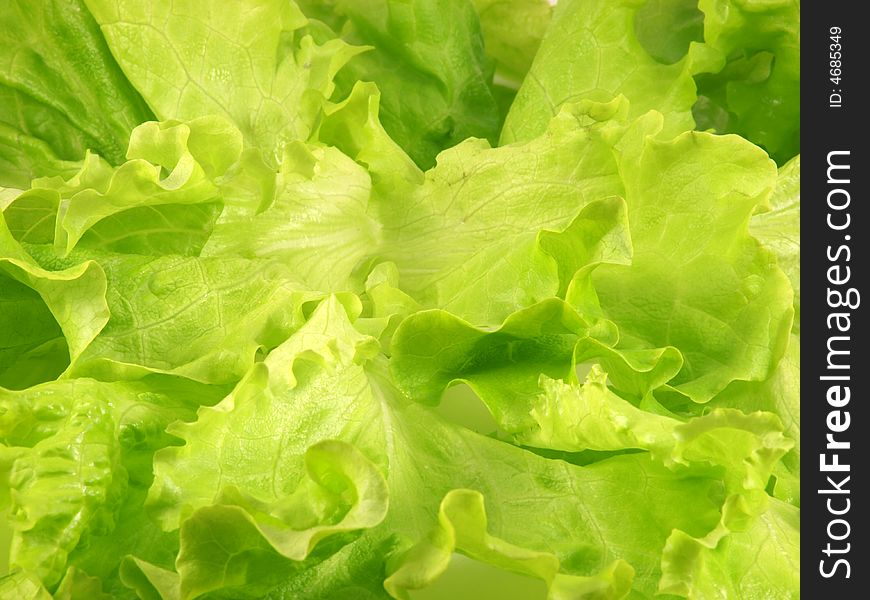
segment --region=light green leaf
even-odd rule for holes
[[[116,430],[121,450],[121,463],[127,472],[128,486],[114,513],[113,526],[103,530],[87,529],[84,538],[70,554],[69,562],[85,573],[100,579],[103,583],[105,592],[116,598],[133,598],[132,593],[118,578],[120,561],[125,555],[134,554],[157,565],[170,566],[174,564],[179,545],[178,536],[164,532],[143,508],[148,488],[152,482],[152,460],[155,451],[168,445],[179,444],[179,440],[165,431],[168,425],[177,420],[189,421],[195,419],[196,409],[202,405],[214,405],[228,390],[218,386],[203,386],[184,379],[161,376],[150,376],[136,382],[100,384],[100,389],[111,399]]]
[[[112,596],[106,593],[102,589],[101,580],[95,577],[92,577],[73,567],[70,567],[64,576],[53,595],[54,600],[78,600],[87,598],[91,598],[95,600],[113,600]]]
[[[181,580],[181,598],[192,598],[208,591],[254,583],[258,571],[269,561],[268,553],[276,553],[295,561],[301,561],[310,555],[318,544],[330,537],[373,527],[383,520],[389,504],[385,480],[375,466],[350,444],[332,439],[310,446],[305,454],[306,477],[292,493],[271,503],[263,503],[232,487],[225,487],[213,506],[201,508],[185,521],[180,532],[181,546],[176,564]],[[259,584],[265,588],[268,583],[276,584],[275,578],[267,575]],[[225,574],[221,579],[215,579],[216,567]],[[229,547],[226,540],[234,541]]]
[[[101,333],[73,363],[71,369],[75,376],[94,376],[111,380],[140,378],[150,373],[162,373],[184,376],[203,383],[223,384],[236,382],[252,365],[258,354],[277,346],[305,321],[303,308],[307,302],[319,300],[324,294],[308,291],[295,281],[287,268],[272,262],[231,258],[159,257],[135,255],[85,253],[96,258],[110,279],[106,297],[111,316]],[[51,261],[51,252],[45,252],[42,259]],[[70,260],[75,261],[83,255],[74,253]]]
[[[737,137],[688,132],[666,142],[645,138],[639,144],[631,131],[622,140],[621,172],[624,180],[634,254],[631,266],[605,264],[591,275],[603,315],[620,328],[620,349],[676,347],[684,357],[683,369],[669,384],[696,402],[706,402],[735,380],[763,380],[770,376],[784,352],[793,315],[791,289],[774,256],[747,234],[748,221],[756,206],[765,205],[775,183],[775,166],[760,149]],[[568,301],[579,299],[569,287]]]
[[[792,314],[788,282],[772,256],[747,234],[747,224],[755,206],[766,202],[774,183],[774,167],[759,149],[737,138],[687,132],[671,141],[655,141],[658,119],[653,114],[636,122],[617,139],[619,174],[624,184],[632,251],[631,265],[625,264],[626,242],[614,244],[625,249],[590,272],[580,268],[567,286],[566,297],[588,324],[617,329],[598,341],[586,340],[576,349],[578,361],[600,360],[612,374],[616,388],[639,398],[665,383],[696,402],[707,402],[734,380],[767,380],[785,350]],[[448,317],[422,313],[418,322],[412,318],[399,330],[407,335],[402,348],[394,347],[394,353],[420,359],[405,371],[419,383],[433,377],[438,383],[425,383],[440,391],[453,379],[464,379],[457,365],[475,365],[475,377],[491,377],[499,368],[509,371],[514,379],[527,367],[510,354],[507,362],[492,361],[493,373],[480,368],[471,345],[461,346],[486,334],[471,332],[470,325],[449,324]],[[571,239],[567,228],[561,248],[551,236],[549,246],[563,268],[562,280],[579,265],[585,251],[564,242]],[[561,353],[551,353],[550,365],[565,359],[565,354],[578,343],[579,332],[572,330]],[[415,264],[418,274],[434,250],[422,252]],[[478,324],[500,323],[499,315],[509,311],[504,307]],[[484,302],[493,302],[494,289],[485,287]],[[716,173],[699,181],[695,174],[702,169]],[[543,371],[560,379],[571,366],[563,365],[558,373]],[[497,385],[508,388],[514,385],[496,376]],[[537,385],[537,378],[529,375],[525,385]],[[529,318],[518,313],[510,318],[517,322]],[[438,395],[432,391],[422,394],[429,401]],[[434,304],[452,308],[443,297]],[[466,257],[459,269],[475,264]],[[529,374],[540,367],[533,359]],[[512,206],[506,214],[522,214]],[[530,270],[540,276],[541,268]],[[440,338],[441,346],[430,341]]]
[[[720,54],[720,68],[707,69],[713,74],[699,77],[699,102],[694,111],[701,129],[711,127],[722,133],[737,133],[760,145],[781,165],[800,152],[800,3],[792,0],[701,0],[697,5],[705,13],[704,36],[706,51]]]
[[[181,596],[180,587],[180,579],[177,573],[156,566],[134,557],[125,557],[120,567],[119,574],[121,581],[129,588],[135,591],[138,598],[145,600],[180,600]]]
[[[512,84],[519,85],[529,69],[551,19],[553,10],[551,3],[546,0],[472,0],[478,13],[482,34],[484,39],[486,52],[496,63],[497,74]]]
[[[444,389],[453,383],[467,382],[492,412],[498,424],[509,433],[523,431],[533,423],[529,411],[538,392],[538,380],[541,372],[553,378],[570,379],[573,375],[573,350],[579,338],[589,335],[590,326],[562,301],[553,298],[512,315],[495,332],[478,329],[444,311],[423,311],[411,316],[402,323],[393,338],[391,371],[399,388],[416,401],[431,405],[437,404]]]
[[[719,517],[709,496],[716,484],[703,473],[676,475],[650,462],[626,455],[585,468],[548,460],[444,422],[425,408],[413,405],[393,412],[398,440],[414,440],[391,455],[389,480],[391,508],[384,523],[312,570],[311,577],[289,582],[282,593],[307,592],[323,597],[340,598],[353,591],[382,585],[376,575],[370,584],[372,573],[382,572],[382,562],[371,559],[371,548],[386,554],[378,539],[392,540],[387,568],[397,568],[408,555],[412,556],[429,545],[430,537],[439,525],[439,498],[448,497],[453,489],[466,489],[484,496],[488,508],[486,532],[500,541],[490,539],[499,549],[523,557],[549,555],[543,562],[560,565],[551,593],[560,598],[569,598],[585,585],[608,589],[606,568],[621,558],[634,568],[636,576],[632,586],[637,597],[652,597],[659,575],[657,559],[650,560],[651,555],[658,556],[671,529],[685,526],[697,532],[706,532]],[[481,531],[477,520],[469,531],[464,520],[455,523],[465,530],[454,532],[462,541],[455,550],[494,567],[516,569],[498,552],[489,552],[467,541]],[[439,550],[440,560],[413,562],[405,573],[421,586],[427,583],[445,566],[443,550]],[[649,487],[625,487],[623,478],[648,480]],[[626,582],[625,564],[615,575],[617,590]],[[688,500],[696,511],[673,511],[673,507]],[[618,524],[609,518],[617,504],[624,509]],[[497,482],[503,477],[511,477],[512,485],[506,488]],[[543,511],[554,517],[546,519],[528,518]],[[565,583],[565,595],[555,595]],[[588,577],[601,572],[601,579]]]
[[[314,289],[337,291],[362,287],[358,281],[355,286],[350,279],[357,266],[379,242],[380,226],[366,214],[371,190],[371,180],[365,169],[332,147],[312,147],[296,141],[287,146],[277,177],[275,196],[270,206],[254,214],[231,214],[220,218],[202,253],[206,256],[238,256],[252,258],[274,258],[292,268],[296,279]]]
[[[307,139],[315,125],[323,102],[333,91],[332,79],[345,62],[361,50],[335,39],[319,46],[305,30],[307,20],[293,2],[248,0],[234,0],[215,10],[202,0],[163,0],[143,6],[137,0],[85,0],[100,25],[109,47],[130,80],[161,120],[189,120],[208,115],[219,115],[232,121],[241,131],[247,143],[260,149],[269,164],[277,163],[287,141]]]
[[[370,429],[369,424],[380,419],[378,406],[371,398],[362,368],[357,363],[378,349],[374,340],[355,331],[338,300],[332,297],[319,306],[310,320],[283,344],[271,352],[263,363],[255,365],[229,396],[216,406],[201,409],[196,423],[173,426],[169,431],[187,442],[185,446],[159,451],[154,466],[156,481],[149,494],[149,501],[165,530],[176,529],[196,509],[212,504],[226,485],[233,485],[263,502],[275,502],[295,489],[304,472],[303,455],[313,441],[332,439],[351,439],[359,449],[372,448],[370,459],[383,464],[382,431]],[[347,420],[328,418],[337,409]],[[296,433],[304,423],[304,435]],[[309,412],[303,423],[297,419]]]
[[[445,388],[456,383],[467,383],[485,404],[502,430],[510,434],[522,433],[536,424],[530,413],[540,392],[540,375],[571,382],[576,381],[576,366],[580,363],[599,363],[614,374],[614,385],[622,393],[639,399],[670,380],[680,371],[682,360],[678,350],[672,347],[650,351],[617,349],[618,332],[611,321],[604,320],[588,322],[563,301],[553,298],[513,314],[498,328],[477,328],[444,311],[422,311],[407,318],[399,327],[393,337],[391,371],[398,387],[418,402],[433,405],[438,403]]]
[[[691,110],[696,98],[693,74],[708,62],[701,47],[695,46],[678,60],[668,64],[657,59],[658,52],[654,49],[650,53],[638,38],[648,34],[640,27],[645,23],[644,16],[650,10],[637,0],[568,0],[557,3],[552,22],[546,33],[531,68],[512,105],[501,134],[501,144],[529,140],[544,133],[551,118],[557,115],[561,106],[584,99],[603,102],[622,94],[630,100],[630,115],[635,118],[654,108],[665,115],[665,132],[670,135],[695,128]]]
[[[51,244],[54,240],[58,208],[61,196],[53,190],[30,189],[26,191],[18,191],[15,195],[10,194],[3,208],[3,217],[10,232],[15,239],[21,243],[44,244]],[[50,178],[52,184],[60,184],[63,178]],[[81,162],[76,167],[76,172],[81,170]]]
[[[33,138],[4,123],[0,123],[0,185],[5,185],[25,187],[29,185],[32,178],[39,175],[61,175],[68,176],[75,172],[78,165],[72,161],[66,161],[59,159],[48,145],[40,140]],[[0,100],[0,105],[10,104],[10,100]],[[0,88],[0,94],[4,94],[4,89]]]
[[[215,183],[240,156],[243,143],[238,130],[224,120],[214,117],[203,117],[186,124],[176,122],[146,123],[133,130],[127,156],[131,159],[114,169],[96,155],[88,154],[77,173],[65,181],[58,177],[35,180],[32,188],[16,198],[5,211],[14,222],[21,241],[40,243],[53,240],[60,253],[67,254],[82,240],[85,246],[113,250],[125,250],[140,253],[171,253],[196,254],[205,241],[219,209],[219,189]],[[51,219],[52,208],[57,217],[54,235],[48,239],[45,223]]]
[[[152,376],[136,383],[110,383],[81,379],[52,382],[15,392],[0,390],[0,450],[6,462],[0,488],[11,495],[11,524],[14,528],[12,561],[50,586],[67,570],[57,589],[56,598],[94,597],[98,589],[114,598],[127,597],[115,576],[122,555],[133,552],[162,564],[173,562],[178,543],[158,529],[142,510],[146,489],[151,483],[151,460],[155,450],[178,441],[163,430],[176,419],[193,419],[197,406],[214,404],[227,390],[198,385],[186,380]]]
[[[623,558],[641,574],[634,586],[650,595],[659,580],[657,558],[673,528],[704,535],[720,520],[713,488],[724,485],[718,475],[706,468],[672,472],[649,461],[627,456],[584,468],[551,461],[443,421],[431,411],[402,397],[391,385],[371,339],[354,331],[351,314],[333,298],[321,304],[307,324],[257,366],[226,400],[211,409],[200,409],[197,422],[172,428],[187,444],[158,452],[150,502],[167,529],[181,526],[183,544],[218,552],[210,532],[218,527],[184,529],[214,509],[225,524],[241,522],[229,512],[225,490],[232,485],[252,499],[230,510],[247,520],[255,506],[274,508],[302,482],[304,450],[321,440],[336,439],[353,444],[386,479],[391,504],[382,524],[364,530],[355,542],[340,535],[324,539],[304,561],[280,562],[264,537],[249,527],[235,537],[242,562],[258,557],[273,570],[265,578],[241,567],[225,589],[237,597],[268,595],[263,586],[273,586],[271,595],[307,594],[316,597],[383,597],[384,570],[437,527],[438,500],[456,488],[476,490],[495,508],[484,531],[504,542],[494,545],[522,556],[548,554],[562,566],[548,572],[556,589],[592,586],[607,589],[610,579],[582,579]],[[475,543],[460,543],[456,549],[493,565],[505,567],[499,553],[477,552]],[[628,512],[619,525],[609,520],[613,497],[619,497]],[[625,490],[625,477],[644,477],[657,483],[649,487]],[[531,523],[523,516],[545,508],[558,518]],[[626,575],[622,566],[612,584],[624,590]],[[222,578],[213,568],[196,577]],[[496,483],[509,475],[515,482],[507,488]],[[694,511],[672,510],[690,501]],[[460,539],[476,538],[474,531],[462,531]],[[142,581],[142,568],[126,580]],[[182,583],[189,578],[176,563]],[[557,534],[569,530],[576,532],[568,537]],[[169,591],[162,598],[175,598]]]
[[[105,398],[78,392],[74,386],[87,388],[90,384],[85,381],[36,391],[8,392],[0,390],[0,404],[3,414],[0,438],[5,444],[27,448],[12,463],[8,473],[8,485],[12,495],[10,514],[14,532],[9,563],[35,575],[48,586],[56,585],[66,570],[67,558],[87,528],[104,529],[111,524],[111,509],[126,485],[126,474],[120,467],[119,446],[110,407]]]
[[[445,310],[479,324],[492,324],[518,307],[527,306],[556,295],[563,295],[572,277],[579,272],[590,274],[601,263],[630,264],[631,246],[624,202],[618,198],[590,202],[562,232],[543,230],[536,234],[516,235],[493,241],[464,262],[442,276],[435,285],[439,296],[437,304]]]
[[[52,600],[52,596],[42,585],[39,580],[35,575],[19,570],[17,570],[1,577],[0,578],[0,595],[5,598],[14,598],[20,600]]]
[[[634,30],[637,40],[647,53],[656,60],[664,64],[673,64],[678,62],[689,52],[692,42],[702,42],[704,38],[704,13],[699,10],[697,0],[646,0],[634,14]]]
[[[558,266],[536,235],[540,230],[566,231],[566,238],[600,238],[603,247],[627,236],[619,203],[609,197],[622,195],[623,189],[612,154],[613,138],[618,139],[620,127],[614,120],[627,106],[619,100],[603,105],[589,103],[567,109],[554,120],[547,134],[523,145],[491,149],[484,142],[470,140],[440,155],[438,165],[427,173],[424,182],[404,197],[391,197],[373,205],[379,220],[384,223],[384,245],[377,251],[381,259],[394,262],[399,268],[403,289],[427,308],[446,308],[481,325],[495,325],[515,310],[552,296],[560,289]],[[609,256],[606,247],[599,259],[590,246],[587,256],[572,257],[561,266],[563,273],[587,260],[626,260],[622,257]],[[620,242],[611,255],[631,245]],[[595,201],[606,201],[596,209],[586,206]],[[552,253],[565,252],[554,245]]]
[[[548,587],[548,598],[599,598],[603,600],[617,600],[629,594],[634,573],[632,567],[622,560],[616,561],[594,576],[577,576],[560,573],[559,561],[554,554],[533,551],[511,544],[488,533],[484,498],[480,493],[472,490],[457,489],[449,492],[442,501],[439,510],[437,527],[424,539],[408,550],[383,584],[394,598],[409,599],[407,591],[428,586],[444,572],[450,562],[452,553],[458,550],[471,557],[501,568],[544,580]]]
[[[0,596],[18,599],[217,600],[431,600],[466,597],[582,599],[793,600],[799,591],[800,413],[799,157],[799,5],[789,0],[347,0],[47,0],[36,6],[12,0],[0,12],[0,509],[8,522],[0,532]]]
[[[399,288],[399,277],[398,270],[394,263],[384,262],[376,265],[370,272],[365,285],[366,291],[361,297],[364,307],[362,317],[355,322],[355,327],[359,330],[377,338],[384,353],[388,354],[393,334],[402,320],[420,310],[419,304]]]
[[[771,210],[753,215],[749,229],[750,233],[776,254],[779,265],[787,275],[794,291],[795,318],[793,328],[794,333],[800,334],[800,157],[799,155],[779,169],[777,183],[769,202]]]
[[[717,407],[735,407],[745,411],[763,410],[771,412],[779,416],[785,426],[785,432],[796,444],[784,457],[775,474],[776,482],[773,496],[800,507],[800,491],[799,487],[800,463],[800,337],[793,333],[790,337],[788,349],[773,375],[763,382],[735,382],[723,391],[711,404]]]
[[[746,598],[764,597],[779,600],[792,600],[797,597],[800,584],[799,553],[799,509],[774,500],[771,507],[749,530],[718,539],[713,535],[699,540],[677,530],[668,541],[662,561],[663,578],[659,589],[660,593],[677,595],[694,600],[713,598],[723,599],[735,597]],[[741,573],[740,577],[729,580],[727,573]]]
[[[640,449],[648,450],[653,457],[670,467],[677,464],[708,463],[726,467],[726,491],[732,494],[747,494],[746,503],[751,503],[749,496],[758,497],[762,495],[775,465],[792,446],[792,442],[782,435],[783,425],[773,413],[757,412],[749,414],[733,409],[716,409],[702,416],[692,418],[684,422],[674,418],[650,413],[635,406],[610,391],[606,385],[606,374],[594,366],[582,387],[541,376],[541,392],[530,411],[535,423],[531,429],[518,435],[518,440],[526,445],[570,451]],[[738,516],[736,510],[730,517],[734,523]],[[750,518],[756,515],[750,513],[742,516]]]
[[[317,135],[321,142],[333,146],[366,167],[371,177],[373,192],[389,197],[407,193],[423,181],[423,174],[417,166],[386,132],[379,118],[381,95],[377,87],[369,82],[357,82],[346,99],[340,103],[327,105]]]

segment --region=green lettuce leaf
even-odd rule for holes
[[[720,56],[720,67],[712,70],[712,74],[698,77],[699,101],[694,110],[700,128],[712,128],[723,133],[737,133],[760,145],[781,165],[800,152],[800,3],[789,0],[701,0],[698,5],[705,15],[704,28],[705,47]]]
[[[624,227],[631,235],[631,260],[608,260],[591,270],[579,268],[565,289],[565,297],[589,326],[598,323],[617,331],[579,348],[576,360],[588,361],[607,356],[616,388],[640,396],[662,384],[695,402],[707,402],[734,380],[767,380],[784,353],[792,320],[791,289],[773,255],[747,234],[748,222],[756,206],[765,204],[775,184],[775,170],[762,151],[738,138],[690,132],[668,141],[656,140],[662,118],[651,113],[614,137],[612,128],[604,130],[618,151],[587,144],[607,157],[598,159],[618,172],[596,182],[623,187],[629,219]],[[457,334],[450,318],[421,313],[404,324],[409,355],[434,361],[431,366],[415,363],[413,378],[422,382],[436,372],[442,389],[457,374],[449,363],[476,364],[474,344],[453,343],[443,351],[443,342]],[[581,264],[576,246],[555,244],[551,235],[550,250],[562,266],[562,280]],[[512,363],[495,360],[491,377],[505,388],[512,385],[494,374],[500,369],[510,369],[513,378],[523,371]],[[653,384],[633,379],[638,371],[657,377],[660,372],[652,366],[663,360],[662,367],[670,376]],[[478,293],[477,310],[491,302],[497,288],[487,280]],[[489,326],[500,323],[510,305],[486,319],[477,318],[478,324]],[[504,194],[474,213],[476,217],[512,198]],[[442,346],[419,341],[443,330]],[[431,250],[415,263],[417,274],[430,260]],[[717,175],[699,181],[694,174],[702,168]],[[506,234],[501,223],[489,239],[499,240]],[[469,270],[475,263],[464,257],[460,268]],[[432,303],[452,309],[450,302],[442,298]],[[537,322],[516,312],[512,320]],[[433,292],[445,284],[439,282],[422,288]],[[579,333],[575,330],[568,346],[575,347]],[[532,304],[534,296],[512,305]],[[548,207],[556,211],[560,207],[552,198]],[[552,363],[567,353],[551,354]],[[511,206],[505,214],[523,214]],[[486,334],[468,332],[469,340]],[[570,239],[569,227],[560,239]],[[539,267],[528,270],[539,275],[543,270]],[[509,289],[517,289],[514,276]],[[492,152],[515,150],[513,146]],[[484,377],[479,365],[474,372]],[[547,214],[536,209],[535,216]]]
[[[339,84],[348,92],[357,81],[373,81],[382,92],[380,117],[385,129],[419,166],[425,168],[432,166],[438,153],[470,137],[483,138],[495,143],[500,125],[496,103],[489,85],[492,69],[485,57],[481,27],[474,8],[468,0],[415,0],[407,1],[385,0],[336,0],[330,3],[340,17],[342,38],[352,44],[369,46],[371,50],[354,57],[338,77]]]
[[[359,50],[335,39],[320,45],[306,32],[307,19],[293,2],[236,0],[222,11],[211,10],[204,0],[166,0],[144,7],[137,1],[108,2],[104,0],[85,0],[101,28],[110,49],[127,76],[161,120],[188,120],[208,115],[219,115],[231,120],[241,131],[247,143],[260,149],[270,165],[280,159],[284,145],[289,141],[308,138],[319,115],[323,102],[332,92],[334,74]],[[155,14],[167,19],[159,28],[152,25]]]
[[[773,255],[747,234],[749,220],[757,205],[765,206],[777,180],[774,165],[759,148],[735,136],[721,136],[689,131],[669,141],[657,141],[646,136],[644,143],[627,145],[632,135],[643,135],[643,129],[627,134],[621,162],[634,252],[631,266],[603,265],[591,275],[603,315],[619,325],[622,348],[675,346],[685,359],[681,371],[669,385],[695,402],[707,402],[734,380],[767,380],[784,353],[793,318],[791,287]],[[576,300],[594,310],[579,294]],[[706,174],[701,180],[695,175],[701,168]]]
[[[760,411],[749,414],[733,409],[717,409],[684,422],[667,416],[652,414],[636,407],[609,391],[605,384],[606,374],[594,366],[583,386],[571,385],[542,376],[540,393],[530,412],[536,423],[531,429],[518,435],[518,440],[527,445],[571,451],[617,451],[625,449],[644,449],[668,467],[678,464],[707,463],[725,467],[726,504],[727,513],[723,511],[723,524],[730,529],[740,529],[768,507],[765,490],[775,466],[792,446],[792,442],[782,435],[783,425],[775,414]]]
[[[17,0],[8,2],[0,13],[0,185],[27,186],[32,178],[68,172],[69,167],[65,161],[78,161],[88,149],[98,153],[114,164],[122,162],[131,128],[153,116],[144,101],[130,84],[111,55],[96,23],[81,0],[52,0],[35,4]]]
[[[346,99],[341,102],[327,105],[317,135],[318,140],[339,150],[365,167],[370,176],[373,192],[378,196],[386,197],[408,193],[423,181],[423,173],[399,145],[389,136],[380,120],[380,109],[381,95],[377,86],[370,82],[357,82]]]
[[[718,532],[703,539],[696,539],[682,532],[676,532],[668,541],[663,558],[663,576],[658,592],[689,598],[767,597],[784,599],[797,597],[800,584],[799,553],[799,512],[796,508],[774,500],[770,509],[747,531],[734,533],[724,538],[719,537]],[[745,575],[729,582],[723,575],[729,573],[740,573]]]
[[[0,11],[0,377],[0,598],[202,600],[436,600],[473,597],[628,600],[725,598],[791,600],[799,594],[798,555],[800,494],[799,5],[782,0],[437,0],[229,0],[48,0],[36,6],[13,0]]]
[[[498,76],[502,78],[507,85],[519,85],[528,72],[552,17],[552,4],[546,0],[474,0],[473,3],[477,11],[487,54],[495,62]]]
[[[108,380],[137,379],[152,373],[179,375],[204,383],[223,384],[237,382],[259,356],[278,345],[304,322],[306,307],[324,296],[322,292],[310,291],[296,281],[286,267],[270,261],[235,258],[216,259],[170,255],[164,257],[76,250],[67,258],[59,258],[49,246],[28,246],[28,250],[44,268],[33,267],[45,275],[49,287],[65,286],[67,280],[87,275],[86,282],[102,286],[98,295],[86,288],[85,309],[96,314],[91,321],[70,318],[68,339],[71,349],[69,374],[75,377],[94,377]],[[65,310],[79,299],[75,294],[63,294],[55,300]]]
[[[19,598],[22,600],[51,600],[52,596],[48,592],[41,584],[35,575],[19,570],[17,570],[0,578],[0,591],[5,597],[14,598]]]
[[[127,154],[129,160],[115,169],[97,155],[87,153],[79,171],[67,179],[56,177],[35,180],[31,189],[16,197],[4,211],[20,241],[34,243],[54,242],[61,254],[67,254],[81,242],[87,247],[143,254],[196,254],[205,242],[219,210],[219,189],[215,182],[238,160],[242,144],[241,135],[231,124],[214,117],[204,117],[186,124],[175,122],[147,122],[133,130]],[[49,233],[48,224],[54,221],[54,231]]]
[[[62,270],[47,270],[38,265],[13,237],[0,213],[0,303],[3,307],[0,318],[0,388],[22,389],[34,384],[54,379],[81,355],[110,319],[106,299],[107,279],[103,268],[94,261],[81,262]]]
[[[633,568],[619,559],[594,576],[578,576],[559,573],[560,565],[554,554],[532,551],[506,542],[489,534],[483,496],[477,491],[457,489],[448,493],[441,502],[437,528],[426,538],[407,551],[398,566],[383,584],[393,597],[404,599],[409,597],[406,590],[420,588],[432,582],[445,568],[451,559],[452,551],[459,550],[471,557],[510,570],[545,580],[550,591],[549,597],[558,598],[584,597],[623,598],[628,594],[634,574]]]
[[[789,340],[789,345],[785,355],[772,376],[764,382],[734,382],[712,401],[711,405],[715,407],[734,407],[746,411],[762,410],[772,412],[780,417],[785,427],[784,431],[795,443],[794,447],[785,455],[774,473],[775,481],[773,488],[773,495],[782,500],[800,506],[800,336],[792,334]]]
[[[32,573],[49,586],[58,582],[65,571],[68,556],[78,543],[85,530],[111,527],[112,507],[126,486],[126,474],[120,465],[119,446],[109,403],[105,396],[95,395],[92,390],[101,386],[87,381],[75,381],[60,385],[50,385],[36,392],[0,392],[3,412],[1,437],[6,451],[13,449],[18,451],[8,467],[8,482],[11,493],[10,515],[15,534],[12,540],[11,564]]]
[[[596,590],[606,598],[622,598],[632,585],[631,568],[617,560],[625,560],[639,573],[633,584],[649,595],[657,583],[657,557],[674,528],[703,536],[719,521],[713,490],[723,482],[708,468],[672,471],[629,455],[585,469],[551,461],[445,422],[392,390],[372,339],[355,331],[346,308],[334,298],[321,303],[308,323],[259,365],[218,406],[200,409],[197,421],[170,429],[187,444],[158,452],[149,503],[167,529],[181,526],[181,547],[174,576],[136,560],[127,563],[125,579],[138,589],[147,588],[159,598],[190,597],[187,591],[201,576],[215,583],[216,568],[223,573],[227,558],[207,562],[222,552],[213,543],[213,531],[241,521],[264,523],[234,536],[240,566],[267,549],[262,559],[282,571],[263,581],[257,571],[239,567],[225,583],[238,596],[250,594],[272,581],[274,595],[304,592],[315,597],[339,597],[350,590],[366,590],[371,597],[384,597],[384,585],[393,597],[403,598],[406,590],[426,586],[442,572],[454,549],[478,560],[545,579],[556,597],[571,597],[581,590]],[[302,563],[277,561],[275,540],[281,507],[304,480],[305,454],[331,438],[354,444],[386,481],[390,506],[383,521],[365,529],[357,540],[339,536],[322,539]],[[644,496],[624,502],[629,514],[620,526],[606,524],[611,494]],[[647,488],[627,492],[618,482],[632,471],[657,480],[656,493]],[[546,506],[558,518],[530,524],[517,517],[535,506]],[[514,472],[518,482],[509,489],[497,485],[498,473]],[[673,511],[670,507],[689,498],[703,511]],[[207,528],[194,526],[213,512],[224,520]],[[569,489],[584,489],[581,512],[568,508],[578,500]],[[606,539],[624,539],[623,543],[603,545],[599,527],[608,527]],[[499,509],[484,519],[482,498]],[[570,539],[552,533],[565,527],[576,532]],[[356,578],[357,569],[386,575]],[[249,466],[243,457],[270,457]],[[285,426],[276,432],[267,425],[278,421]],[[522,472],[515,471],[516,460],[525,465]]]
[[[625,95],[631,103],[631,116],[638,116],[654,108],[665,115],[665,131],[670,135],[695,128],[691,110],[696,98],[693,74],[708,65],[705,48],[696,44],[684,49],[678,60],[660,61],[661,52],[640,41],[652,37],[641,27],[648,21],[656,18],[656,13],[635,0],[569,0],[557,3],[552,22],[545,35],[529,72],[517,94],[508,114],[501,135],[501,144],[529,140],[544,132],[550,119],[559,112],[561,106],[584,99],[605,102],[618,95]],[[665,36],[679,36],[678,30],[666,29]]]
[[[13,532],[12,565],[24,569],[50,588],[61,579],[54,598],[83,597],[84,592],[117,594],[123,587],[110,587],[123,554],[135,551],[160,562],[174,555],[172,538],[162,533],[142,511],[145,490],[151,483],[150,465],[155,450],[178,441],[164,431],[167,425],[178,418],[192,419],[199,404],[214,404],[227,390],[200,385],[181,379],[151,377],[137,383],[106,383],[84,378],[47,383],[17,392],[0,391],[0,444],[4,458],[5,483],[9,485]]]
[[[383,226],[383,244],[377,251],[379,258],[397,264],[404,289],[426,308],[443,307],[478,324],[497,324],[513,311],[556,294],[559,289],[559,268],[550,253],[559,253],[536,235],[542,230],[562,231],[565,237],[602,236],[620,240],[609,254],[605,251],[597,260],[624,261],[627,247],[624,217],[618,202],[608,199],[623,192],[612,152],[613,123],[610,119],[626,108],[624,102],[616,101],[605,105],[589,104],[574,107],[555,118],[547,134],[523,145],[491,149],[485,142],[469,140],[442,154],[436,167],[427,172],[422,184],[403,194],[380,199],[373,207]],[[585,261],[582,255],[570,260],[579,268]],[[594,260],[595,251],[590,248],[585,260]],[[600,200],[596,208],[586,206]]]
[[[359,289],[361,285],[351,285],[351,277],[359,264],[379,242],[380,225],[368,216],[367,211],[372,184],[370,176],[362,167],[333,147],[313,147],[297,142],[288,145],[276,177],[274,199],[264,210],[222,214],[202,251],[203,256],[239,256],[251,258],[273,258],[293,268],[295,278],[312,288],[326,290]]]
[[[752,216],[750,223],[750,233],[776,254],[779,265],[788,277],[794,292],[795,318],[792,331],[800,334],[800,157],[799,155],[779,169],[777,183],[769,202],[769,210]]]
[[[261,353],[276,346],[304,321],[303,308],[305,303],[322,297],[321,293],[308,291],[293,280],[287,269],[270,262],[239,259],[215,259],[173,256],[102,255],[100,262],[109,277],[107,300],[111,316],[105,327],[72,365],[75,376],[96,376],[109,379],[141,377],[151,372],[180,375],[205,383],[223,384],[237,381]]]
[[[164,528],[175,529],[192,512],[211,503],[225,485],[234,485],[264,501],[276,501],[293,488],[304,473],[302,458],[311,439],[348,439],[358,448],[382,448],[384,433],[370,428],[369,423],[379,418],[377,403],[361,401],[357,414],[349,413],[346,407],[365,386],[365,374],[355,361],[377,349],[374,339],[355,332],[338,300],[333,297],[318,307],[311,319],[283,344],[270,353],[266,360],[252,369],[229,396],[216,406],[202,409],[195,424],[180,425],[169,432],[189,442],[182,447],[168,449],[158,454],[154,465],[156,480],[148,498]],[[257,427],[263,424],[284,423],[297,429],[300,414],[311,413],[312,422],[305,428],[306,437],[297,437],[293,445],[280,430],[271,433],[239,430],[240,426]],[[346,415],[347,421],[326,418],[332,411],[323,402],[328,397]],[[190,461],[195,461],[197,476],[191,480],[189,475],[193,467]],[[339,369],[343,377],[330,377],[329,370]],[[254,464],[259,464],[267,470],[258,474]],[[376,453],[368,459],[383,463]],[[237,460],[247,455],[254,463]],[[302,377],[302,373],[313,372],[314,377]],[[332,368],[318,369],[318,362]],[[342,326],[341,334],[331,330]],[[203,470],[204,461],[212,466]],[[269,457],[268,465],[262,458]]]

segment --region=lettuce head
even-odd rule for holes
[[[0,512],[0,598],[7,599],[562,600],[790,600],[799,597],[799,3],[765,0],[96,0],[7,0],[0,7]]]

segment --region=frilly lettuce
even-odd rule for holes
[[[0,566],[0,599],[387,599],[478,598],[494,589],[487,580],[438,589],[458,571],[482,564],[493,579],[508,572],[550,599],[791,599],[799,595],[800,355],[798,5],[788,2],[657,0],[565,0],[553,8],[544,0],[347,1],[47,0],[35,8],[15,0],[0,10],[0,314],[0,500],[10,564]],[[468,386],[458,411],[439,406],[454,385]],[[489,420],[488,436],[470,422],[475,410]]]

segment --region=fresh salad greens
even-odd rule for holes
[[[792,0],[558,0],[397,0],[5,0],[0,10],[0,503],[3,514],[2,600],[97,599],[566,600],[791,600],[799,597],[799,177],[799,2]]]

